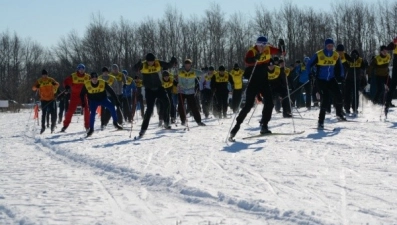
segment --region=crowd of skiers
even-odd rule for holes
[[[98,106],[101,106],[101,129],[106,128],[111,116],[116,129],[123,129],[121,124],[132,123],[138,115],[143,119],[139,136],[143,136],[147,129],[155,107],[159,116],[159,126],[171,130],[171,124],[176,123],[178,114],[182,125],[187,126],[187,114],[191,114],[198,126],[205,126],[202,120],[202,114],[207,120],[212,112],[215,119],[228,118],[227,112],[229,107],[236,117],[235,123],[230,132],[229,139],[232,140],[239,130],[242,123],[256,102],[263,102],[260,134],[272,133],[268,128],[273,109],[287,118],[292,117],[292,107],[305,107],[309,110],[313,107],[319,107],[318,129],[324,128],[325,114],[331,112],[331,104],[335,107],[336,116],[340,120],[346,120],[345,114],[358,114],[359,92],[371,99],[374,104],[383,104],[386,115],[392,105],[391,101],[397,85],[397,37],[388,46],[381,46],[378,55],[373,56],[369,61],[361,57],[359,51],[353,48],[349,55],[342,44],[335,45],[334,41],[329,38],[325,40],[323,48],[310,57],[304,57],[288,67],[284,58],[286,54],[284,42],[281,38],[277,47],[268,44],[267,36],[259,36],[253,46],[249,48],[244,58],[244,70],[236,63],[232,69],[228,70],[222,65],[217,68],[211,66],[198,69],[192,68],[192,60],[185,59],[180,68],[175,56],[168,62],[157,59],[154,54],[148,53],[143,61],[138,62],[133,66],[138,75],[133,78],[129,76],[127,70],[120,71],[118,65],[112,64],[110,72],[107,67],[103,67],[100,75],[95,72],[88,74],[83,64],[78,65],[75,72],[66,77],[61,88],[59,83],[49,76],[46,70],[42,70],[42,77],[35,82],[32,89],[39,93],[42,111],[41,124],[41,134],[46,130],[45,119],[51,117],[51,133],[55,130],[57,119],[60,125],[65,111],[61,132],[65,132],[69,125],[77,107],[81,105],[84,118],[84,126],[89,137],[94,131],[94,124]],[[389,76],[389,63],[393,59],[392,77]],[[369,93],[365,91],[367,83],[371,84]],[[57,115],[57,100],[60,108]],[[392,51],[393,57],[387,52]]]

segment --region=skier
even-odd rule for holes
[[[169,72],[166,70],[165,69],[162,73],[162,79],[163,85],[162,85],[166,92],[169,100],[170,100],[170,111],[169,109],[171,120],[175,120],[176,114],[176,108],[173,103],[172,98],[172,93],[174,86],[173,77],[171,77]],[[164,110],[166,110],[163,106],[162,104],[158,104],[159,109],[159,119],[161,124],[159,124],[160,126],[163,124],[164,118]]]
[[[288,118],[292,117],[287,91],[286,82],[286,76],[279,66],[275,66],[274,59],[270,59],[269,63],[268,64],[268,77],[269,83],[271,90],[273,96],[276,96],[282,99],[283,116],[284,118]],[[277,97],[276,101],[280,101]]]
[[[305,91],[305,105],[308,110],[312,109],[311,108],[311,100],[312,96],[311,92],[312,90],[311,83],[312,85],[311,79],[312,75],[312,71],[308,71],[306,67],[306,65],[309,61],[310,59],[309,57],[305,57],[304,59],[304,63],[301,65],[299,73],[299,86],[302,86],[302,90],[303,88]]]
[[[236,123],[230,133],[229,137],[229,141],[233,141],[235,136],[239,130],[241,124],[253,106],[256,97],[258,93],[262,94],[265,103],[264,108],[262,112],[262,120],[263,124],[260,133],[263,134],[272,132],[268,128],[268,122],[270,121],[272,112],[274,106],[272,100],[272,96],[268,80],[268,71],[267,66],[270,60],[272,54],[277,54],[280,50],[267,44],[267,37],[261,36],[257,38],[255,45],[248,50],[246,54],[244,59],[246,66],[244,73],[244,78],[249,80],[246,91],[246,102],[236,119]],[[285,52],[282,54],[285,55]]]
[[[124,120],[128,121],[128,122],[132,123],[136,105],[136,86],[134,81],[132,77],[128,76],[128,74],[127,70],[123,70],[122,72],[125,76],[126,80],[124,85],[123,83],[123,89],[122,104]]]
[[[202,76],[201,80],[201,84],[202,90],[201,89],[202,99],[201,97],[202,103],[202,107],[205,118],[207,119],[209,118],[209,114],[212,109],[211,110],[211,105],[213,101],[213,95],[211,89],[211,80],[214,75],[214,68],[215,67],[211,66],[208,68],[208,72]]]
[[[352,60],[348,60],[348,65],[345,82],[344,89],[344,107],[346,114],[351,114],[350,108],[352,108],[354,114],[358,114],[359,94],[360,84],[363,79],[365,79],[363,72],[365,68],[364,61],[359,55],[358,50],[352,50],[350,56]]]
[[[113,89],[117,96],[117,100],[121,102],[122,97],[123,93],[123,88],[122,90],[123,84],[127,83],[126,82],[126,79],[125,74],[119,71],[119,68],[117,64],[114,64],[111,66],[111,70],[110,75],[111,75],[115,77],[115,80],[112,86]],[[122,109],[122,105],[119,105],[121,106],[117,108],[118,122],[119,124],[123,124],[123,118]],[[106,124],[110,118],[108,116]]]
[[[374,79],[374,86],[371,85],[371,89],[375,87],[375,93],[372,100],[374,104],[385,104],[385,100],[387,91],[388,91],[389,75],[389,63],[391,59],[391,57],[388,53],[387,51],[387,47],[383,45],[383,46],[380,47],[380,54],[375,56],[373,60],[372,60],[368,69],[368,73],[369,79],[370,80]],[[383,94],[383,97],[381,97],[381,94]]]
[[[143,96],[142,91],[143,83],[142,79],[138,76],[135,76],[134,79],[135,85],[136,83],[137,91],[137,103],[139,104],[139,108],[141,112],[141,116],[142,118],[144,117],[145,107],[143,100]]]
[[[62,121],[63,115],[68,109],[69,105],[70,93],[63,91],[58,95],[57,99],[59,102],[58,122],[59,125]]]
[[[393,59],[392,76],[390,84],[389,91],[387,94],[387,96],[385,108],[385,113],[387,114],[389,108],[391,107],[395,107],[392,103],[392,101],[393,95],[397,85],[397,37],[395,37],[393,41],[387,46],[387,50],[392,50],[393,52]]]
[[[71,121],[73,115],[78,105],[86,105],[85,102],[81,102],[80,93],[85,81],[89,81],[90,75],[85,72],[85,68],[84,64],[79,64],[77,67],[77,71],[73,73],[69,76],[63,81],[64,87],[69,94],[70,91],[70,100],[68,109],[66,113],[65,118],[61,132],[65,132],[69,125]],[[89,109],[86,107],[82,107],[84,118],[84,126],[87,131],[89,128]]]
[[[234,84],[233,86],[232,103],[232,107],[233,113],[237,113],[239,109],[238,108],[240,104],[242,96],[243,86],[243,75],[244,71],[241,69],[239,67],[238,63],[235,63],[233,69],[228,73],[232,76]]]
[[[341,121],[346,121],[346,119],[342,113],[342,95],[335,77],[338,76],[343,76],[343,67],[341,61],[337,52],[333,50],[334,46],[334,42],[332,38],[327,38],[324,43],[324,49],[320,50],[314,54],[310,60],[306,65],[306,70],[310,71],[312,67],[317,66],[316,73],[317,71],[316,78],[317,80],[318,90],[321,96],[321,106],[319,114],[318,123],[318,129],[324,129],[324,122],[326,110],[327,110],[330,103],[330,94],[333,95],[336,110],[336,114],[337,118]]]
[[[109,74],[109,70],[107,67],[103,67],[102,69],[102,73],[99,77],[99,79],[103,80],[111,87],[112,87],[116,80],[116,77],[112,75]],[[110,110],[109,110],[106,108],[101,106],[101,116],[100,114],[101,120],[101,130],[105,129],[110,119],[111,115]],[[108,97],[113,104],[118,99],[115,99],[110,95],[111,94],[107,92]]]
[[[225,66],[220,66],[218,69],[218,73],[214,75],[211,79],[211,89],[215,96],[217,100],[216,107],[216,109],[214,115],[219,118],[227,118],[228,99],[229,91],[228,86],[229,82],[232,86],[234,86],[233,77],[228,74],[225,70]]]
[[[190,109],[193,114],[194,118],[196,122],[199,126],[206,126],[201,120],[201,116],[199,110],[197,106],[196,97],[195,99],[196,91],[199,89],[198,78],[201,74],[201,71],[191,68],[192,61],[189,59],[184,60],[184,67],[179,70],[178,76],[176,80],[174,81],[178,86],[179,97],[178,112],[180,116],[182,126],[186,124],[186,110],[184,107],[185,98],[187,102],[187,105]]]
[[[107,82],[101,79],[98,79],[98,75],[95,71],[90,74],[90,80],[84,82],[84,85],[80,93],[80,99],[82,103],[82,107],[86,109],[86,102],[85,100],[87,97],[89,106],[90,114],[90,122],[89,129],[87,132],[87,137],[91,136],[94,131],[94,127],[96,112],[98,106],[106,107],[110,112],[113,120],[113,124],[118,131],[123,129],[117,122],[117,114],[115,110],[115,107],[112,102],[108,99],[106,92],[110,93],[110,95],[116,99],[116,94]],[[117,99],[114,104],[118,107],[120,106],[120,103]]]
[[[57,89],[59,87],[59,83],[57,82],[52,78],[48,76],[48,72],[44,69],[42,71],[42,77],[37,80],[34,84],[32,88],[33,91],[39,91],[40,97],[42,114],[41,123],[42,128],[41,129],[40,134],[42,134],[45,130],[45,124],[46,116],[47,114],[51,114],[51,133],[53,133],[55,128],[56,122],[56,97],[53,89]]]
[[[157,98],[161,103],[164,108],[164,128],[169,129],[171,128],[169,124],[170,114],[169,112],[170,108],[170,101],[168,98],[167,94],[162,85],[162,81],[160,78],[160,74],[162,70],[166,70],[171,67],[174,63],[175,57],[173,57],[169,63],[163,61],[157,60],[153,53],[147,53],[145,61],[140,61],[134,65],[134,68],[140,71],[143,77],[143,85],[145,88],[145,94],[147,107],[141,127],[139,137],[142,137],[145,133],[149,124],[150,119],[153,112],[155,101]]]

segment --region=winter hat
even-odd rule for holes
[[[299,60],[297,60],[294,62],[300,64],[302,62]]]
[[[333,44],[334,46],[334,42],[332,38],[327,38],[325,41],[325,46],[329,44]]]
[[[169,72],[166,70],[165,69],[162,73],[162,76],[165,77],[170,76]]]
[[[191,64],[192,62],[192,60],[190,59],[185,59],[184,64]]]
[[[218,70],[221,71],[225,71],[225,67],[222,65],[220,66],[219,66]]]
[[[98,74],[95,72],[93,72],[90,74],[91,78],[98,78]]]
[[[279,64],[283,63],[284,61],[285,60],[281,59],[279,60]]]
[[[44,68],[42,71],[42,75],[48,75],[48,73]]]
[[[234,66],[234,68],[239,68],[239,67],[238,63],[235,63]]]
[[[257,38],[256,45],[266,45],[268,41],[267,37],[263,36],[261,36]]]
[[[344,45],[342,44],[338,44],[336,48],[336,51],[344,51]]]
[[[117,64],[113,64],[111,67],[112,70],[118,70],[119,68]]]
[[[146,56],[146,61],[154,61],[155,59],[155,55],[152,53],[148,53]]]
[[[77,66],[77,70],[84,69],[85,69],[85,65],[84,64],[80,64]]]
[[[383,46],[380,46],[380,51],[387,50],[387,47],[385,45],[381,45]]]
[[[177,62],[177,58],[173,56],[172,56],[170,61],[171,63],[172,64],[178,63]]]
[[[109,72],[109,69],[107,67],[103,67],[102,70],[102,72]]]
[[[355,53],[359,58],[359,52],[355,49],[353,50],[352,51],[350,55],[354,55]]]
[[[122,70],[122,72],[124,75],[128,75],[128,71],[126,70]]]
[[[273,60],[275,64],[279,64],[279,57],[273,57]]]
[[[138,79],[139,77],[137,75],[133,78],[135,79]]]
[[[210,71],[214,71],[214,67],[212,66],[211,66],[207,69]]]
[[[309,57],[305,57],[304,60],[305,63],[307,63],[311,60],[310,59]]]

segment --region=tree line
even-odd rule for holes
[[[168,5],[162,18],[156,20],[149,18],[139,23],[134,23],[121,17],[119,21],[107,22],[101,14],[93,14],[83,36],[79,37],[76,32],[72,31],[58,41],[56,46],[47,48],[29,38],[23,39],[15,33],[11,35],[8,30],[0,34],[0,99],[12,99],[22,102],[28,102],[33,95],[31,87],[35,80],[41,76],[41,71],[44,67],[57,81],[62,82],[65,77],[74,71],[79,62],[85,64],[88,71],[100,71],[101,67],[117,63],[121,68],[129,70],[130,76],[134,76],[133,66],[138,60],[143,59],[148,52],[154,53],[157,58],[168,61],[174,55],[180,63],[187,58],[192,59],[194,67],[199,68],[212,65],[216,67],[223,65],[229,69],[236,63],[243,67],[243,58],[248,48],[253,45],[257,36],[266,35],[270,43],[277,46],[278,39],[285,39],[287,51],[287,63],[291,64],[296,60],[302,60],[304,56],[310,56],[323,47],[324,40],[329,37],[333,38],[337,44],[342,43],[348,52],[356,48],[363,57],[368,59],[377,52],[380,45],[387,45],[397,34],[397,1],[380,1],[376,4],[363,3],[359,0],[354,0],[337,3],[327,7],[327,11],[310,8],[301,8],[287,0],[277,9],[270,10],[263,5],[257,6],[254,15],[245,15],[236,11],[227,18],[220,5],[213,3],[201,17],[195,16],[185,17],[179,10]]]

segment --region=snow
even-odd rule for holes
[[[234,116],[223,120],[211,119],[204,120],[206,127],[200,127],[189,117],[189,131],[185,131],[180,125],[169,131],[157,128],[157,116],[152,117],[148,131],[142,139],[134,140],[139,131],[141,118],[133,126],[130,138],[130,131],[117,131],[109,126],[102,132],[99,128],[101,122],[97,119],[93,136],[86,139],[81,115],[75,115],[66,133],[50,133],[48,128],[41,136],[30,109],[16,113],[0,113],[0,224],[142,224],[203,225],[232,224],[395,224],[397,220],[397,144],[394,140],[397,133],[397,110],[392,108],[388,119],[380,118],[382,108],[367,102],[358,117],[350,119],[358,122],[337,122],[333,112],[327,115],[325,127],[336,130],[319,131],[315,130],[319,109],[299,109],[303,119],[295,112],[294,127],[291,118],[282,118],[281,114],[274,113],[268,127],[274,132],[289,132],[305,130],[303,134],[287,136],[273,136],[243,140],[245,136],[258,133],[260,129],[258,125],[262,106],[257,108],[249,125],[245,121],[236,137],[236,143],[225,143],[226,136]]]

